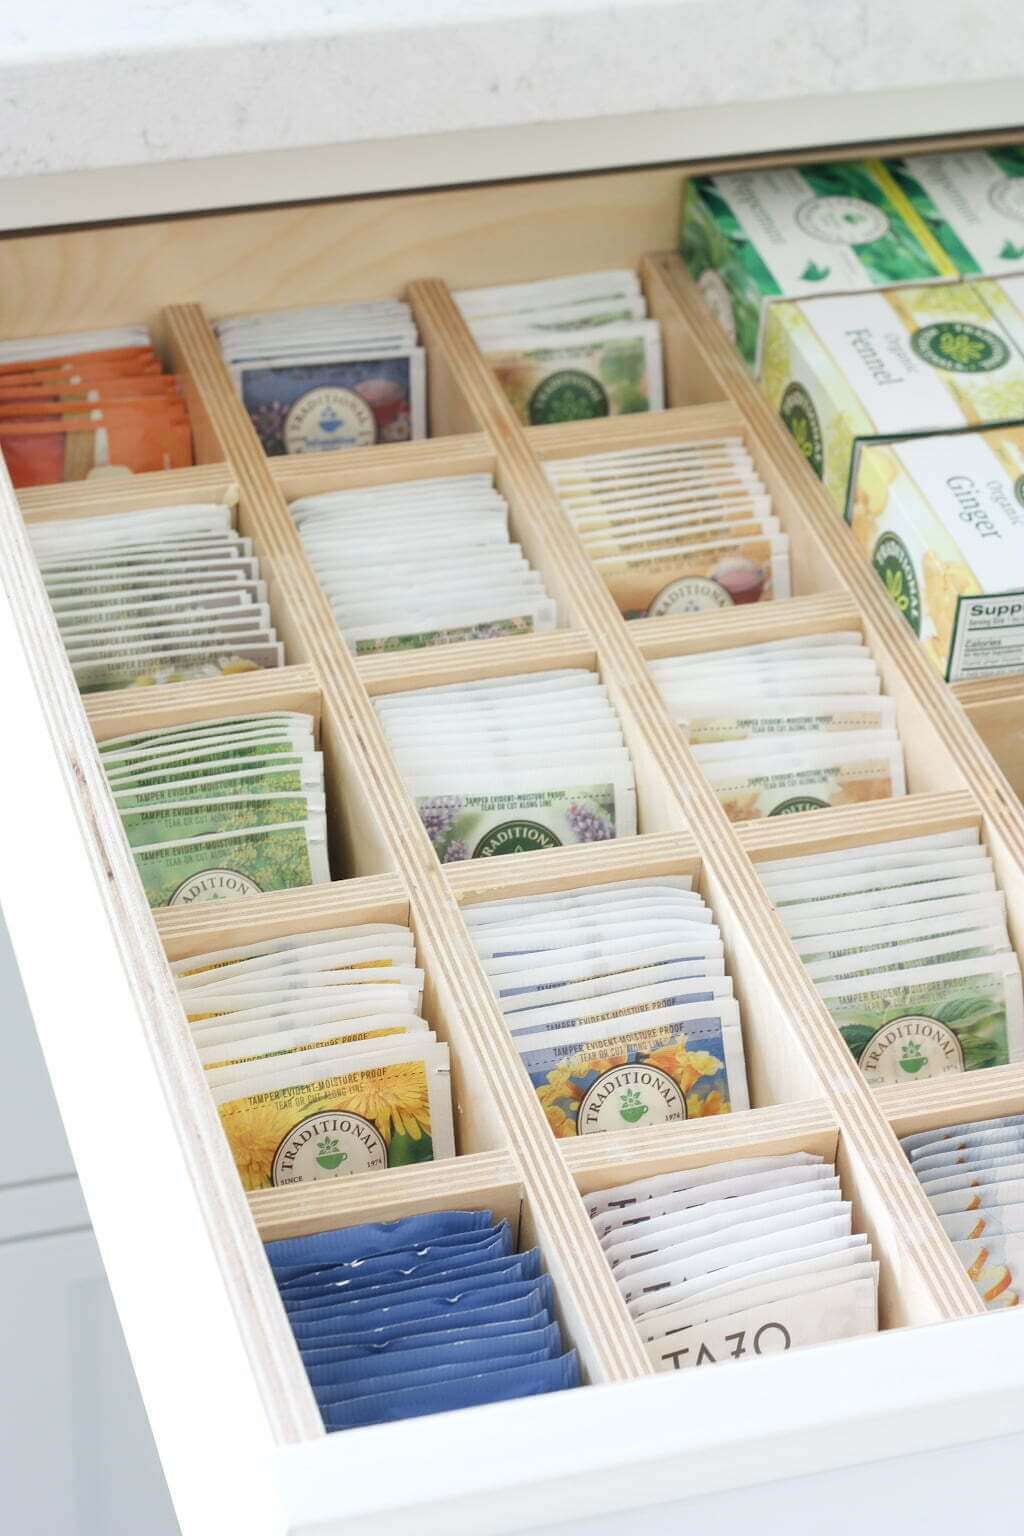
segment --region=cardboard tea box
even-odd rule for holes
[[[1009,280],[897,288],[773,304],[765,335],[762,384],[769,399],[839,508],[845,509],[851,461],[856,443],[873,439],[954,431],[1024,418],[1024,310],[1024,280]]]
[[[952,681],[1024,672],[1024,425],[860,445],[856,453],[847,518],[858,540],[890,594],[942,675]]]
[[[893,180],[961,274],[996,277],[1024,271],[1024,146],[1003,146],[957,153],[924,154],[890,160],[884,163]]]
[[[821,294],[861,292],[904,283],[921,284],[957,278],[960,271],[925,220],[881,161],[771,168],[691,178],[684,187],[680,250],[708,305],[749,364],[759,373],[767,318],[778,301]]]

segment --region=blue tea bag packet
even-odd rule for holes
[[[338,1292],[323,1289],[316,1294],[294,1298],[290,1295],[284,1303],[289,1316],[307,1316],[316,1311],[330,1309],[345,1305],[365,1307],[375,1301],[381,1306],[399,1298],[413,1299],[418,1296],[432,1294],[431,1287],[447,1287],[452,1291],[465,1289],[471,1284],[491,1283],[503,1279],[508,1281],[534,1279],[539,1277],[539,1258],[535,1250],[531,1253],[515,1254],[456,1269],[437,1271],[434,1275]]]
[[[445,1330],[446,1324],[452,1329],[472,1329],[480,1325],[527,1319],[550,1321],[550,1311],[543,1301],[539,1287],[532,1287],[529,1294],[516,1300],[486,1305],[459,1313],[452,1312],[447,1319],[433,1314],[427,1318],[419,1316],[379,1323],[375,1328],[367,1328],[363,1319],[357,1328],[339,1326],[335,1334],[295,1340],[304,1360],[315,1361],[317,1355],[324,1359],[329,1351],[339,1345],[357,1345],[371,1352],[374,1345],[379,1346],[396,1337],[424,1334],[428,1328],[435,1333]]]
[[[490,1321],[464,1327],[441,1329],[427,1333],[402,1333],[372,1342],[361,1341],[354,1344],[333,1345],[303,1352],[307,1371],[333,1368],[335,1364],[394,1355],[408,1351],[438,1347],[453,1347],[457,1344],[482,1344],[518,1338],[526,1334],[557,1326],[545,1313],[538,1311],[528,1315],[513,1316],[501,1321]]]
[[[567,1354],[544,1362],[504,1369],[451,1381],[371,1394],[332,1404],[322,1410],[325,1424],[330,1431],[420,1416],[571,1388],[579,1385],[578,1364],[574,1350]]]
[[[327,1264],[348,1262],[405,1248],[419,1247],[452,1235],[477,1232],[494,1225],[492,1213],[485,1211],[446,1211],[420,1214],[385,1223],[372,1223],[300,1237],[275,1240],[264,1244],[267,1256],[275,1275],[294,1266],[322,1267]]]
[[[325,1264],[313,1267],[299,1266],[292,1274],[275,1276],[282,1292],[300,1284],[317,1283],[333,1272],[333,1279],[342,1280],[347,1274],[356,1279],[375,1274],[385,1275],[402,1271],[414,1271],[416,1264],[438,1259],[446,1255],[469,1256],[476,1252],[495,1247],[498,1251],[509,1253],[514,1249],[513,1235],[508,1223],[504,1221],[473,1232],[451,1234],[428,1244],[395,1250],[385,1254],[372,1254],[335,1264]]]
[[[355,1265],[337,1266],[307,1275],[279,1288],[282,1299],[287,1306],[293,1299],[303,1299],[312,1295],[348,1295],[378,1287],[430,1279],[454,1270],[515,1257],[510,1231],[503,1227],[494,1229],[486,1241],[422,1251],[425,1256],[405,1259],[400,1266],[366,1269]]]
[[[487,1362],[510,1360],[514,1357],[552,1357],[563,1351],[558,1323],[548,1323],[537,1327],[527,1326],[521,1332],[504,1331],[497,1337],[463,1337],[447,1341],[447,1334],[424,1336],[435,1343],[356,1357],[308,1367],[307,1374],[316,1393],[327,1387],[343,1389],[346,1394],[354,1390],[349,1383],[449,1364],[474,1361]],[[475,1330],[451,1330],[452,1334],[473,1334]]]
[[[558,1356],[560,1350],[553,1354],[542,1350],[517,1355],[493,1357],[489,1359],[429,1363],[413,1371],[400,1368],[396,1359],[391,1362],[390,1371],[368,1371],[366,1375],[338,1385],[332,1384],[313,1388],[320,1410],[328,1409],[334,1404],[347,1402],[364,1395],[401,1390],[455,1380],[487,1373],[539,1364]],[[374,1363],[383,1367],[384,1361]]]
[[[447,1287],[436,1288],[439,1294],[398,1302],[391,1306],[360,1307],[358,1302],[343,1302],[335,1309],[314,1319],[290,1318],[293,1333],[300,1344],[309,1342],[319,1336],[329,1336],[340,1329],[372,1331],[377,1328],[407,1321],[430,1320],[437,1326],[437,1320],[457,1319],[459,1311],[473,1310],[487,1304],[497,1304],[536,1296],[539,1306],[550,1311],[552,1296],[550,1276],[545,1275],[536,1281],[512,1282],[490,1287],[485,1285],[449,1295]]]

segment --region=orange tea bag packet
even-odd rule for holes
[[[157,413],[135,407],[130,410],[97,410],[81,420],[29,421],[0,421],[0,446],[15,488],[85,479],[108,470],[142,473],[190,466],[193,462],[190,427],[185,412]]]

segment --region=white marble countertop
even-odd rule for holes
[[[26,226],[677,159],[701,155],[1011,125],[1021,117],[1024,24],[1020,0],[395,0],[30,0],[0,0],[0,227]]]

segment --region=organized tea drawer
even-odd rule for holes
[[[5,847],[0,890],[74,1153],[184,1530],[309,1533],[363,1529],[514,1533],[547,1524],[572,1446],[574,1519],[1022,1428],[1014,1313],[989,1317],[896,1137],[1024,1110],[1024,1063],[874,1089],[860,1072],[757,873],[765,862],[966,829],[988,848],[1015,947],[1024,921],[1024,822],[1015,755],[1020,705],[1010,682],[946,688],[924,660],[825,497],[671,255],[681,170],[675,168],[15,238],[0,245],[4,336],[145,319],[185,387],[195,431],[195,468],[4,493],[0,546],[7,600],[0,613],[12,731],[5,763]],[[213,949],[375,921],[409,924],[424,975],[424,1017],[450,1051],[456,1155],[361,1176],[243,1192],[167,966]],[[464,916],[470,904],[658,875],[689,877],[718,922],[740,1017],[751,1107],[591,1136],[557,1137],[522,1064]],[[563,1339],[578,1355],[583,1386],[545,1397],[336,1434],[326,1433],[260,1242],[451,1208],[490,1211],[540,1256]],[[587,1197],[645,1177],[797,1151],[834,1161],[842,1197],[879,1264],[879,1333],[723,1370],[656,1374],[588,1216]],[[635,781],[636,833],[506,857],[441,863],[375,707],[397,693],[569,669],[599,677],[624,737]],[[225,504],[258,558],[285,664],[229,677],[78,696],[24,530],[28,523],[194,502]],[[141,730],[279,710],[310,715],[323,759],[330,881],[233,901],[148,909],[95,746]],[[300,496],[457,474],[488,473],[509,505],[510,531],[558,608],[554,631],[358,656],[345,644],[288,508]],[[732,819],[660,690],[658,664],[739,646],[839,631],[863,640],[902,741],[906,793],[754,820]],[[791,541],[792,597],[697,614],[625,621],[544,470],[592,452],[725,438],[744,443]],[[429,439],[268,460],[225,370],[210,321],[239,310],[392,294],[409,299],[428,355]],[[486,365],[451,297],[451,289],[604,267],[636,267],[665,345],[667,408],[659,413],[523,428]]]

